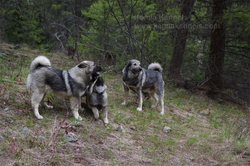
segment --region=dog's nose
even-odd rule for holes
[[[96,66],[95,69],[97,71],[102,71],[102,68],[100,66]]]

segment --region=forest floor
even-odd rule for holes
[[[30,96],[25,85],[30,63],[37,55],[45,55],[51,60],[52,66],[61,69],[69,69],[79,62],[61,53],[46,53],[35,50],[31,50],[24,46],[15,50],[12,45],[0,42],[0,150],[0,165],[56,165],[75,166],[86,165],[90,166],[105,165],[143,166],[150,165],[164,166],[173,165],[188,165],[193,166],[214,165],[235,166],[250,165],[249,115],[244,107],[222,100],[213,100],[200,94],[193,94],[183,89],[177,89],[166,82],[165,91],[165,115],[160,115],[159,109],[151,109],[152,100],[145,101],[142,112],[136,111],[137,105],[136,96],[132,94],[127,105],[121,105],[124,95],[121,72],[115,72],[105,66],[102,75],[108,87],[108,118],[110,123],[105,127],[101,121],[95,121],[91,110],[87,109],[79,113],[83,117],[83,121],[76,121],[70,112],[69,101],[50,94],[45,98],[55,106],[51,111],[40,107],[40,113],[45,119],[37,120],[31,110],[30,101]],[[77,137],[77,141],[70,142],[65,138],[66,132],[72,132]],[[171,131],[164,131],[167,127]]]

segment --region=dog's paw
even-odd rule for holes
[[[125,101],[120,104],[122,105],[126,105],[126,101]]]
[[[41,120],[42,118],[43,120],[43,116],[39,115],[36,115],[37,119]]]
[[[75,119],[80,120],[82,120],[82,117],[80,116],[76,117],[75,118]]]
[[[79,114],[75,115],[74,113],[74,118],[77,120],[82,120],[82,118]]]
[[[138,111],[142,111],[142,108],[138,107],[137,110]]]
[[[43,104],[43,106],[44,106],[48,109],[53,109],[53,106],[52,105],[48,105],[45,101]]]
[[[53,109],[53,106],[49,106],[48,104],[47,109]]]
[[[79,114],[78,111],[73,111],[73,115],[76,120],[82,120],[82,118]]]
[[[105,124],[108,124],[109,122],[107,118],[104,118],[103,121]]]
[[[164,115],[164,111],[161,111],[160,114],[163,115]]]

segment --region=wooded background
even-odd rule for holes
[[[250,31],[250,0],[149,0],[54,0],[0,0],[0,41],[15,44],[26,44],[32,48],[38,48],[43,51],[52,51],[57,50],[66,51],[82,60],[87,59],[93,60],[105,67],[110,67],[114,70],[120,71],[128,59],[137,59],[141,61],[142,65],[145,69],[150,62],[159,62],[163,66],[165,80],[193,91],[201,91],[210,96],[225,97],[244,104],[250,103]]]

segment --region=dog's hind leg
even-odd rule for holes
[[[123,83],[124,89],[125,94],[124,101],[122,104],[122,105],[126,105],[128,99],[129,93],[129,87]]]
[[[48,109],[53,109],[53,106],[49,105],[45,102],[43,102],[43,106],[44,106]]]
[[[160,114],[162,114],[163,116],[164,112],[164,91],[160,91],[158,90],[154,95],[154,97],[156,101],[154,105],[151,107],[155,108],[158,104],[159,100],[160,100],[161,106],[161,110]]]
[[[160,97],[161,109],[161,113],[163,116],[164,112],[164,96],[162,96]]]
[[[105,106],[103,106],[102,111],[103,111],[102,116],[102,118],[105,124],[108,124],[109,122],[107,117],[108,115],[107,107]]]
[[[44,96],[44,94],[42,93],[37,92],[33,92],[31,96],[31,104],[34,111],[34,113],[37,119],[43,119],[43,118],[39,113],[39,108],[38,110],[40,102],[43,100]]]
[[[78,111],[81,103],[81,99],[80,99],[76,97],[71,97],[70,100],[70,104],[73,115],[75,119],[82,120],[82,117],[80,116]]]
[[[150,107],[155,108],[158,104],[159,100],[159,96],[156,94],[153,95],[155,100],[155,104]]]
[[[164,113],[164,80],[158,87],[158,89],[156,89],[156,92],[154,96],[156,98],[157,96],[157,101],[155,105],[155,107],[160,99],[161,106],[161,110],[160,114],[163,115]]]
[[[41,100],[42,105],[46,107],[48,109],[53,109],[53,106],[49,105],[44,101],[44,97],[45,97],[47,92],[46,92],[43,97],[42,102]]]
[[[161,109],[161,113],[163,116],[164,112],[164,82],[163,80],[162,91],[159,92],[161,92],[159,96],[160,97]]]

